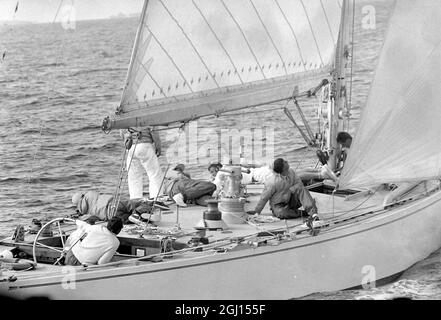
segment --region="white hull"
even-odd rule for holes
[[[300,297],[317,292],[334,291],[362,285],[368,272],[377,279],[382,279],[396,274],[405,270],[441,247],[441,192],[438,191],[432,195],[361,221],[322,232],[317,237],[308,237],[282,243],[275,246],[271,245],[225,253],[219,253],[186,259],[167,259],[162,262],[115,268],[109,267],[97,270],[81,271],[76,274],[75,288],[65,289],[67,273],[21,280],[8,284],[1,283],[0,288],[5,288],[12,296],[23,297],[40,295],[48,296],[52,299],[250,299],[286,299]]]

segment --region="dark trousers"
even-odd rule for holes
[[[181,193],[183,195],[184,201],[195,201],[199,205],[206,206],[206,200],[211,199],[211,196],[216,189],[216,185],[210,182],[202,180],[185,179],[181,179],[176,181],[171,189],[169,196],[172,197],[177,194]]]
[[[298,209],[303,206],[304,209],[311,215],[317,212],[315,202],[308,190],[302,185],[297,184],[290,188],[291,192],[291,196],[288,203],[280,204],[276,204],[272,207],[273,215],[281,219],[286,219],[297,218],[301,217],[301,213]]]

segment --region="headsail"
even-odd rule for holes
[[[367,102],[362,114],[359,128],[353,143],[340,180],[340,187],[369,186],[381,183],[395,183],[403,181],[417,181],[441,177],[441,106],[441,92],[440,88],[441,70],[441,0],[400,0],[396,3],[375,76]]]
[[[341,5],[338,0],[148,0],[144,7],[127,81],[117,115],[108,122],[108,129],[145,125],[165,125],[173,122],[190,120],[194,118],[287,99],[291,96],[296,85],[299,91],[318,85],[323,78],[327,77],[331,68],[340,23]]]

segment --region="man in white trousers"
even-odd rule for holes
[[[127,144],[128,139],[131,135],[133,142],[129,150],[127,158],[128,178],[128,186],[130,198],[131,199],[143,198],[143,172],[146,171],[149,181],[149,198],[156,198],[157,194],[161,195],[162,191],[160,189],[162,180],[164,175],[159,163],[158,157],[161,155],[161,144],[158,132],[154,131],[147,127],[142,128],[133,128],[136,132],[132,134],[127,130],[121,133],[125,139],[125,143]]]

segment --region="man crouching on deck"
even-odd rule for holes
[[[248,214],[260,214],[268,200],[270,201],[270,207],[275,217],[282,219],[296,218],[301,217],[301,213],[298,209],[302,206],[311,218],[309,218],[312,222],[318,220],[317,209],[314,200],[309,192],[304,186],[301,180],[289,166],[288,162],[281,158],[279,158],[274,161],[273,168],[275,175],[266,181],[265,186],[260,199],[254,211],[249,211]]]

